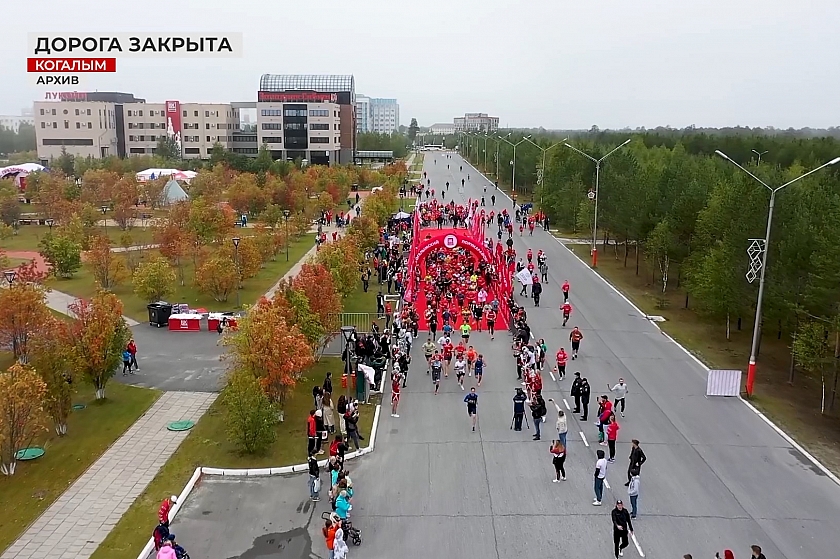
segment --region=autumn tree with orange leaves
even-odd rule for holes
[[[73,384],[76,379],[77,363],[77,353],[71,343],[69,323],[50,316],[44,331],[32,340],[32,366],[44,382],[46,389],[44,409],[52,420],[56,434],[63,437],[67,432],[67,422],[71,412],[73,392]]]
[[[129,272],[125,264],[125,259],[111,251],[111,242],[106,236],[96,235],[90,240],[90,249],[86,255],[86,260],[92,271],[94,278],[104,289],[109,290],[129,277]]]
[[[292,281],[292,288],[303,293],[308,299],[310,309],[317,317],[322,327],[328,332],[334,332],[336,316],[341,313],[342,307],[341,300],[330,272],[324,265],[305,263]]]
[[[10,476],[15,474],[18,450],[29,446],[37,435],[46,430],[46,415],[43,410],[46,394],[46,385],[36,372],[16,362],[6,371],[0,373],[0,473]]]
[[[122,362],[122,353],[131,337],[129,329],[123,317],[123,305],[117,296],[100,289],[90,301],[78,300],[68,307],[74,319],[70,324],[69,333],[70,344],[76,353],[80,374],[95,387],[96,399],[104,399],[107,382],[113,377]]]
[[[0,342],[3,346],[11,348],[16,359],[24,363],[28,362],[30,354],[29,341],[35,336],[43,332],[46,327],[51,316],[46,303],[46,295],[43,287],[34,283],[29,283],[17,278],[10,288],[0,290]]]
[[[278,406],[281,422],[283,418],[283,409],[288,398],[302,377],[304,371],[314,363],[313,351],[306,338],[297,327],[287,322],[278,306],[272,305],[270,301],[263,299],[252,308],[246,317],[240,321],[236,332],[225,338],[225,343],[228,347],[228,357],[232,360],[234,370],[250,373],[259,380],[261,387],[272,402]]]

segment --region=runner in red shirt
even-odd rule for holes
[[[568,280],[565,280],[561,287],[561,289],[563,293],[564,298],[564,302],[567,302],[569,297],[570,285]]]
[[[580,341],[584,338],[582,333],[576,325],[571,332],[570,337],[572,352],[572,359],[575,360],[578,355]]]
[[[400,395],[402,376],[400,373],[395,373],[392,377],[392,412],[391,416],[395,418],[399,418],[399,415],[397,414],[400,397]]]
[[[533,256],[532,250],[529,248],[527,251],[526,256],[529,263],[531,263]]]
[[[563,314],[563,326],[565,326],[569,318],[572,311],[572,306],[566,300],[561,306]]]
[[[565,376],[565,371],[568,358],[568,355],[563,347],[561,347],[556,354],[557,371],[560,380],[563,380]]]
[[[488,330],[491,336],[491,340],[494,340],[495,328],[495,322],[497,317],[497,313],[491,307],[485,312],[485,316],[487,323]]]
[[[444,368],[444,376],[448,377],[449,368],[450,368],[453,356],[454,345],[450,341],[443,345],[443,351],[445,367]]]

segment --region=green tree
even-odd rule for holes
[[[170,295],[174,293],[174,287],[177,279],[176,274],[165,258],[161,257],[155,257],[143,262],[138,265],[133,275],[133,285],[134,291],[140,298],[149,303],[166,299]]]
[[[409,126],[408,133],[408,137],[411,142],[415,141],[419,128],[416,118],[412,118]]]
[[[816,320],[809,320],[800,322],[799,328],[793,342],[793,351],[799,364],[807,371],[820,377],[821,389],[821,413],[825,413],[826,405],[826,371],[830,362],[836,358],[832,355],[829,340],[830,325]]]
[[[249,454],[258,454],[266,451],[276,439],[277,410],[263,390],[256,376],[246,370],[235,370],[229,375],[227,385],[221,394],[225,406],[227,431],[229,439],[242,452]]]
[[[52,273],[57,277],[68,278],[72,277],[81,268],[81,245],[62,235],[54,235],[48,234],[39,242],[40,253],[50,265]]]
[[[155,150],[155,156],[165,161],[181,161],[182,155],[178,145],[175,140],[175,139],[166,134],[159,137]]]

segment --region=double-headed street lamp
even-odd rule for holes
[[[289,209],[283,209],[283,213],[285,225],[285,233],[286,255],[286,261],[289,262],[289,244],[288,225],[288,221],[291,213]]]
[[[515,170],[516,150],[517,146],[524,142],[529,140],[531,136],[529,135],[524,137],[515,143],[511,142],[505,137],[499,136],[499,138],[507,143],[513,147],[513,158],[511,162],[512,170],[512,183],[511,192],[514,193],[516,192],[515,183]],[[510,134],[507,135],[510,136]]]
[[[750,150],[756,154],[758,158],[757,164],[759,167],[761,163],[761,159],[762,155],[766,154],[769,152],[767,150],[760,152],[754,149]]]
[[[762,185],[770,191],[770,197],[765,236],[763,240],[759,279],[759,287],[756,307],[754,327],[749,360],[746,387],[747,395],[752,397],[756,368],[756,354],[760,337],[760,328],[767,261],[770,236],[776,194],[782,189],[826,167],[840,163],[840,156],[776,188],[771,187],[751,172],[733,160],[720,150],[715,150],[716,154],[733,164]],[[750,277],[748,274],[748,282]]]
[[[542,174],[540,182],[541,189],[540,204],[540,209],[543,210],[542,204],[543,202],[543,193],[545,188],[546,168],[546,153],[551,149],[560,145],[563,145],[569,138],[565,138],[559,142],[553,144],[546,148],[544,148],[529,138],[526,138],[529,142],[542,151],[542,165],[541,170]]]
[[[232,242],[234,246],[235,252],[235,263],[237,275],[237,284],[236,288],[237,300],[237,308],[239,308],[241,304],[240,297],[241,281],[241,277],[238,254],[238,248],[241,239],[238,237],[233,237]]]
[[[49,228],[49,232],[51,233],[53,227],[55,222],[54,219],[50,218],[47,218],[45,221],[46,224]]]
[[[16,278],[16,270],[12,269],[4,271],[4,275],[10,289]]]
[[[592,267],[597,268],[597,223],[598,213],[599,185],[600,169],[601,163],[611,155],[621,148],[627,145],[631,140],[629,137],[626,141],[615,148],[599,159],[593,157],[569,144],[564,142],[564,145],[569,148],[589,159],[596,164],[596,175],[594,195],[594,209],[593,232],[593,237],[591,253],[592,259]]]

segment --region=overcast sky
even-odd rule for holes
[[[141,2],[78,0],[40,0],[36,2],[5,0],[0,10],[4,23],[0,39],[0,114],[14,114],[58,88],[35,88],[26,72],[27,32],[167,32],[176,33],[244,32],[245,56],[241,59],[118,59],[118,73],[91,77],[80,90],[98,89],[130,92],[149,101],[218,102],[255,100],[260,74],[355,74],[357,94],[398,98],[403,125],[415,116],[421,125],[449,121],[465,112],[486,112],[499,117],[501,127],[589,128],[652,127],[660,125],[814,127],[840,126],[840,32],[840,2],[833,0],[422,0],[292,1],[238,0],[145,0]]]

